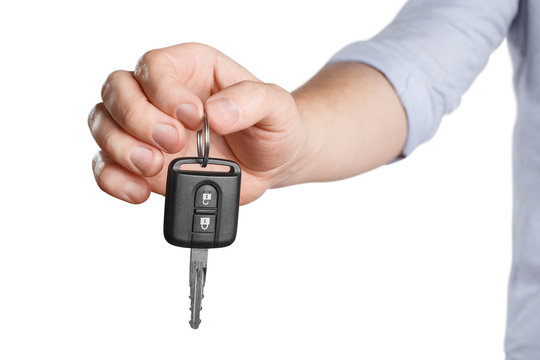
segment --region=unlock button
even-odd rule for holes
[[[195,197],[195,207],[200,208],[213,208],[217,207],[217,191],[213,186],[209,185],[202,185],[197,189]]]
[[[195,214],[194,217],[193,232],[206,233],[213,233],[215,230],[215,215],[209,215]]]

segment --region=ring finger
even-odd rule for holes
[[[127,169],[146,177],[150,177],[156,175],[163,168],[163,154],[160,150],[137,139],[132,136],[119,127],[107,111],[102,103],[94,107],[88,118],[88,124],[91,132],[96,142],[103,151],[110,156],[113,161],[121,165]]]

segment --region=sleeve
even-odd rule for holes
[[[392,84],[400,98],[407,114],[409,130],[403,155],[407,156],[420,144],[430,139],[436,131],[443,116],[452,111],[459,105],[461,97],[485,66],[491,53],[498,47],[505,37],[517,12],[519,0],[409,0],[390,24],[372,39],[353,43],[342,49],[331,58],[329,62],[352,61],[366,63],[382,72]]]

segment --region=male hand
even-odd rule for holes
[[[212,133],[209,156],[234,160],[243,168],[241,203],[246,204],[256,199],[267,189],[276,184],[277,177],[292,163],[303,142],[303,133],[299,114],[295,102],[290,94],[276,85],[263,83],[241,66],[217,50],[201,44],[189,43],[147,52],[139,61],[134,72],[116,71],[109,75],[102,88],[102,103],[97,104],[90,113],[88,122],[91,133],[101,149],[93,159],[93,169],[96,181],[102,190],[115,197],[133,203],[143,203],[149,196],[151,191],[164,195],[165,190],[167,167],[173,158],[196,155],[196,131],[202,127],[203,107],[207,112]]]

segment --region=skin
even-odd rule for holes
[[[203,108],[207,112],[212,133],[210,156],[235,160],[242,168],[241,204],[249,203],[263,194],[267,189],[314,181],[331,181],[357,175],[387,163],[400,155],[407,137],[407,118],[399,99],[392,86],[382,74],[370,66],[359,63],[337,63],[327,65],[303,86],[291,93],[273,84],[263,83],[241,66],[214,48],[201,44],[190,43],[149,51],[141,57],[134,71],[115,71],[109,75],[102,88],[102,101],[93,108],[88,118],[90,131],[101,150],[93,158],[93,169],[96,181],[101,189],[112,196],[136,204],[144,202],[152,192],[165,194],[167,165],[173,158],[196,155],[196,131],[202,127]]]

